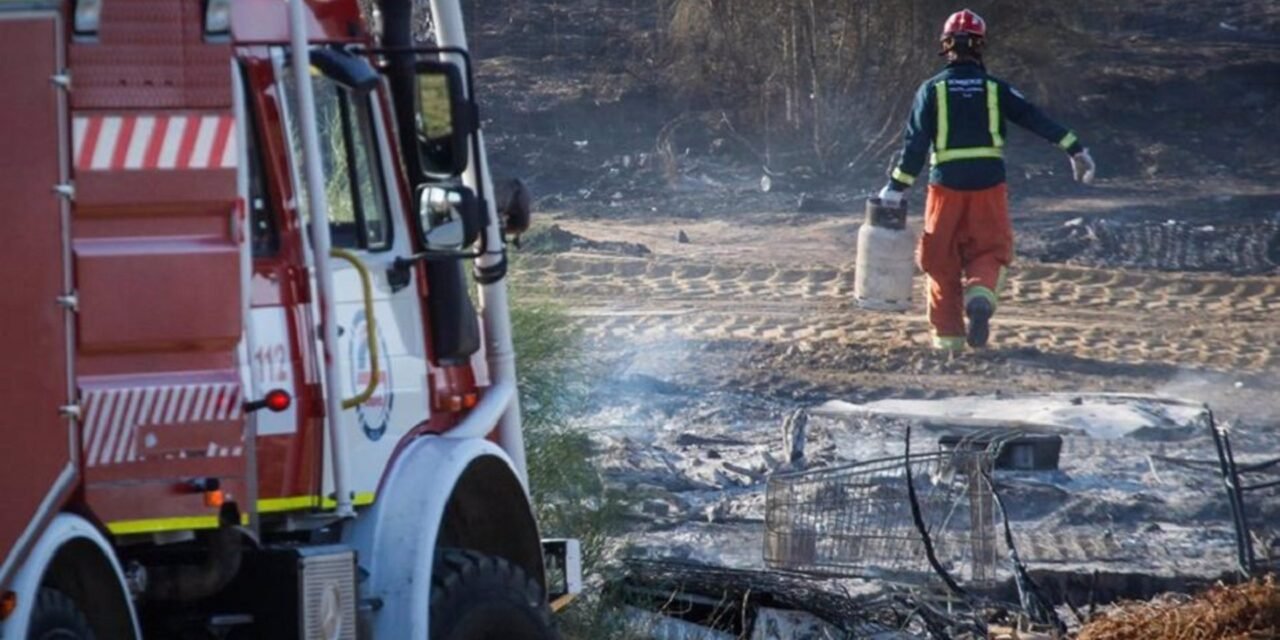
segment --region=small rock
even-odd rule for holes
[[[763,474],[751,469],[739,466],[729,462],[722,462],[722,469],[747,478],[752,482],[758,482],[763,480]]]
[[[762,458],[767,469],[771,471],[775,471],[783,466],[782,463],[775,458],[767,452],[762,452]]]
[[[830,200],[814,197],[807,194],[802,194],[797,205],[797,211],[801,213],[821,213],[840,212],[842,208],[840,204]]]
[[[769,193],[772,189],[773,185],[772,180],[769,175],[765,175],[761,177],[760,184],[760,190],[764,193]]]
[[[1079,226],[1084,224],[1084,219],[1080,217],[1071,219],[1065,222],[1063,226],[1066,227],[1074,227]]]
[[[1245,385],[1244,385],[1243,381],[1237,381],[1233,384],[1236,389],[1240,389],[1244,388]]]
[[[660,500],[650,500],[642,505],[642,511],[647,514],[662,517],[669,516],[671,509],[669,504]]]
[[[686,244],[690,243],[690,239],[684,230],[680,229],[678,232],[676,239],[677,242],[681,244]]]
[[[1144,532],[1149,533],[1155,533],[1162,532],[1163,528],[1157,523],[1151,522],[1143,528]]]
[[[1070,404],[1077,406],[1083,405],[1083,398],[1079,397],[1074,397],[1070,400]]]
[[[717,504],[708,505],[704,511],[705,516],[708,523],[713,523],[724,520],[724,519],[728,512],[728,506],[722,503],[715,503]]]
[[[713,449],[714,450],[708,450],[705,455],[706,459],[716,460],[721,459],[722,455],[718,451]]]

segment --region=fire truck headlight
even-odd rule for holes
[[[231,0],[207,0],[205,15],[205,35],[218,36],[229,35],[231,26]]]
[[[76,35],[90,36],[98,34],[99,28],[102,4],[101,0],[78,0],[75,4],[73,29]]]

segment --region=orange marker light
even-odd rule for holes
[[[478,403],[478,395],[475,393],[469,393],[464,395],[463,400],[463,406],[467,409],[471,409],[475,407]]]
[[[14,613],[17,607],[18,601],[16,592],[6,590],[0,598],[0,621],[5,620]]]
[[[204,502],[207,507],[216,508],[222,507],[225,501],[225,496],[222,490],[204,491]]]

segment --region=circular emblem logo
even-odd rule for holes
[[[394,398],[387,344],[379,328],[375,327],[378,344],[379,366],[379,379],[372,395],[366,402],[357,405],[356,413],[363,432],[372,441],[377,441],[385,434],[393,406]],[[366,317],[362,309],[354,315],[351,329],[353,338],[350,343],[351,383],[351,396],[364,392],[373,376],[373,368],[367,336]]]

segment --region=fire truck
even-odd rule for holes
[[[0,327],[7,342],[0,416],[0,639],[68,638],[542,639],[556,637],[551,614],[581,588],[577,541],[541,540],[528,493],[506,285],[506,241],[528,226],[528,194],[514,181],[500,203],[489,174],[459,0],[384,0],[363,6],[354,0],[0,0],[1,183],[10,244],[0,257],[7,284]],[[428,24],[435,38],[427,46],[415,40],[412,24]]]

